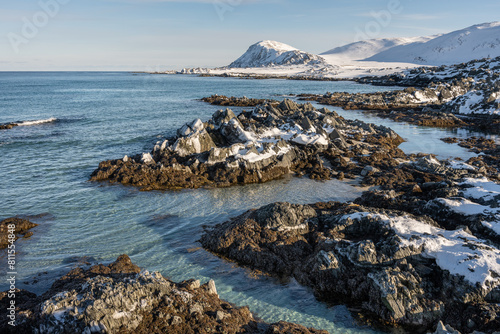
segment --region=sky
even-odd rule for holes
[[[186,67],[214,67],[227,65],[244,53],[250,45],[262,40],[276,40],[315,54],[362,39],[422,36],[445,33],[486,22],[500,21],[500,2],[496,0],[485,0],[473,3],[468,0],[440,1],[431,0],[308,0],[115,0],[0,0],[0,71],[146,71],[180,69]]]

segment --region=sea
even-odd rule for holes
[[[352,201],[364,191],[355,180],[318,182],[305,178],[289,177],[272,182],[227,188],[145,192],[129,186],[90,182],[88,178],[101,161],[150,151],[156,142],[175,133],[176,129],[196,118],[208,120],[219,107],[207,104],[199,99],[213,94],[274,99],[295,98],[296,94],[307,93],[322,94],[335,91],[356,92],[371,92],[389,90],[398,87],[380,87],[345,81],[334,82],[324,81],[264,80],[191,76],[187,75],[157,75],[122,72],[0,72],[0,123],[16,122],[21,125],[10,130],[0,130],[0,220],[14,216],[27,217],[38,224],[31,238],[17,240],[16,269],[16,287],[38,293],[46,291],[57,278],[83,262],[109,262],[126,253],[136,264],[151,271],[158,271],[175,282],[196,277],[203,283],[211,279],[215,281],[220,297],[238,306],[246,306],[261,319],[270,322],[282,320],[327,330],[331,333],[377,333],[365,325],[344,305],[330,305],[317,301],[310,289],[302,286],[292,279],[284,280],[259,274],[222,259],[202,249],[198,241],[205,227],[221,223],[250,209],[279,201],[305,204],[321,201]],[[462,138],[479,134],[461,130],[429,128],[400,123],[359,112],[329,107],[345,117],[391,127],[407,141],[400,146],[407,153],[432,153],[443,159],[454,158],[467,159],[475,155],[455,144],[446,144],[439,139],[452,136]],[[6,277],[7,258],[4,250],[0,255],[0,291],[9,289]],[[236,113],[246,108],[232,108]]]

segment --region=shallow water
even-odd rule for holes
[[[292,281],[283,283],[269,277],[254,277],[250,271],[226,262],[201,249],[197,240],[202,232],[202,226],[222,222],[247,210],[277,201],[300,203],[335,200],[350,201],[359,196],[362,190],[349,183],[336,181],[318,182],[302,178],[289,178],[260,185],[237,186],[225,189],[207,189],[172,192],[140,192],[136,188],[87,182],[89,176],[101,161],[151,149],[157,138],[170,135],[184,123],[195,118],[208,119],[217,108],[197,99],[214,94],[268,98],[303,93],[323,93],[328,91],[371,92],[389,88],[360,85],[349,82],[322,82],[271,80],[248,80],[224,78],[202,78],[187,76],[137,75],[126,73],[0,73],[0,123],[58,118],[54,122],[14,128],[0,133],[0,219],[18,215],[47,214],[32,219],[40,224],[31,240],[18,240],[18,286],[39,293],[48,288],[55,277],[72,267],[81,256],[89,256],[98,261],[109,261],[126,252],[139,266],[158,271],[176,281],[196,277],[203,282],[214,278],[221,297],[239,305],[246,305],[266,321],[286,320],[328,330],[332,333],[374,333],[357,325],[346,308],[342,306],[331,307],[316,301],[309,290]],[[467,157],[472,155],[456,145],[445,144],[437,139],[448,136],[465,136],[469,133],[411,126],[354,112],[335,109],[345,117],[362,119],[392,127],[408,141],[401,146],[408,152],[419,151],[436,154],[440,157]],[[7,286],[3,278],[0,289],[5,290]],[[6,271],[2,263],[2,276]]]

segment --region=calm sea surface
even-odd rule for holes
[[[194,118],[208,119],[218,108],[201,102],[200,98],[214,94],[281,99],[291,94],[308,93],[324,93],[328,91],[369,92],[389,89],[346,82],[323,82],[272,80],[248,80],[224,78],[200,78],[192,76],[149,75],[125,73],[28,73],[0,72],[0,123],[57,118],[55,122],[20,127],[0,132],[0,220],[17,215],[30,215],[39,224],[31,239],[17,241],[18,287],[39,293],[48,288],[56,277],[72,268],[81,257],[87,256],[98,261],[111,261],[124,252],[139,266],[158,271],[176,281],[198,277],[203,283],[214,278],[220,297],[238,305],[247,305],[260,317],[267,321],[285,320],[338,333],[375,333],[356,324],[348,310],[342,306],[330,306],[317,302],[310,291],[293,281],[283,282],[267,277],[256,278],[247,270],[226,262],[204,251],[197,242],[202,232],[202,226],[220,223],[249,209],[278,201],[309,203],[320,201],[351,201],[362,193],[353,182],[317,182],[306,179],[289,178],[260,185],[237,186],[228,189],[190,190],[171,192],[140,192],[136,188],[87,182],[88,178],[100,161],[150,150],[158,138],[174,134],[176,129]],[[458,157],[467,158],[472,155],[456,145],[443,144],[438,138],[450,136],[464,137],[471,134],[466,132],[418,127],[367,116],[362,113],[335,109],[346,118],[359,119],[391,127],[408,141],[400,146],[407,152],[435,153],[441,158]],[[0,290],[6,290],[6,258],[2,252]]]

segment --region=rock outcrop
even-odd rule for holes
[[[0,130],[6,130],[11,129],[16,126],[18,126],[18,124],[14,123],[8,123],[6,124],[0,124]]]
[[[413,333],[422,333],[434,329],[440,320],[468,334],[474,330],[491,333],[500,327],[500,308],[497,304],[500,300],[500,250],[486,241],[478,239],[466,229],[446,230],[431,218],[423,216],[417,217],[405,212],[332,202],[309,205],[294,205],[286,203],[275,203],[246,213],[230,221],[207,229],[201,240],[204,248],[249,267],[259,269],[271,274],[296,278],[300,283],[312,287],[319,299],[335,303],[345,303],[362,310],[365,315],[386,326],[400,326]]]
[[[279,102],[274,100],[260,99],[251,98],[243,97],[232,97],[234,96],[229,97],[222,95],[218,95],[216,94],[209,97],[205,97],[200,100],[209,103],[213,105],[225,106],[236,107],[254,107],[263,104],[268,103],[272,103],[277,105]]]
[[[443,105],[451,99],[456,98],[468,92],[471,88],[471,84],[466,80],[450,83],[452,84],[442,84],[421,89],[417,89],[412,87],[401,90],[397,90],[385,92],[365,93],[347,93],[343,92],[327,93],[323,95],[303,94],[298,97],[303,100],[313,100],[325,105],[331,105],[343,108],[347,110],[362,110],[371,112],[381,117],[423,126],[440,127],[463,127],[469,124],[458,117],[450,110],[443,110]]]
[[[370,186],[377,185],[378,189],[366,191],[355,203],[374,206],[379,208],[403,210],[416,215],[425,215],[431,217],[441,225],[449,229],[455,229],[461,226],[465,226],[475,234],[495,244],[500,246],[500,183],[500,168],[497,155],[489,155],[488,153],[497,152],[496,144],[491,148],[491,142],[487,140],[476,140],[470,139],[462,142],[472,145],[476,144],[479,151],[483,146],[484,153],[465,162],[457,160],[440,161],[431,156],[422,155],[409,157],[409,161],[393,167],[388,167],[364,177],[363,183]]]
[[[263,333],[327,334],[327,332],[304,327],[300,325],[283,322],[268,324],[255,318],[246,307],[236,307],[219,298],[213,280],[203,285],[197,280],[189,280],[179,283],[175,283],[165,278],[158,272],[151,273],[134,265],[127,255],[122,255],[113,263],[107,266],[100,264],[85,270],[81,268],[74,269],[55,283],[49,291],[38,297],[28,291],[16,290],[16,326],[12,327],[5,321],[0,322],[0,332],[5,333],[171,333]],[[6,320],[6,312],[9,299],[6,293],[0,293],[1,317]]]
[[[298,104],[290,100],[285,100],[278,105],[267,103],[249,111],[236,115],[230,109],[217,111],[208,122],[203,122],[198,119],[186,124],[177,131],[177,136],[157,143],[151,152],[121,159],[102,162],[91,176],[91,181],[109,181],[138,186],[146,190],[209,187],[226,187],[231,185],[264,182],[280,178],[289,173],[306,174],[315,179],[329,179],[334,177],[353,176],[360,173],[362,168],[357,169],[351,162],[352,158],[376,152],[385,153],[393,152],[392,157],[403,154],[397,147],[404,140],[391,129],[362,122],[346,120],[326,108],[317,110],[310,104]],[[348,170],[341,169],[349,166]]]
[[[4,220],[0,221],[0,249],[7,248],[10,242],[14,243],[17,239],[21,238],[29,238],[34,233],[29,231],[32,227],[38,226],[38,224],[33,223],[26,219],[23,219],[14,217],[12,218],[8,218]]]

